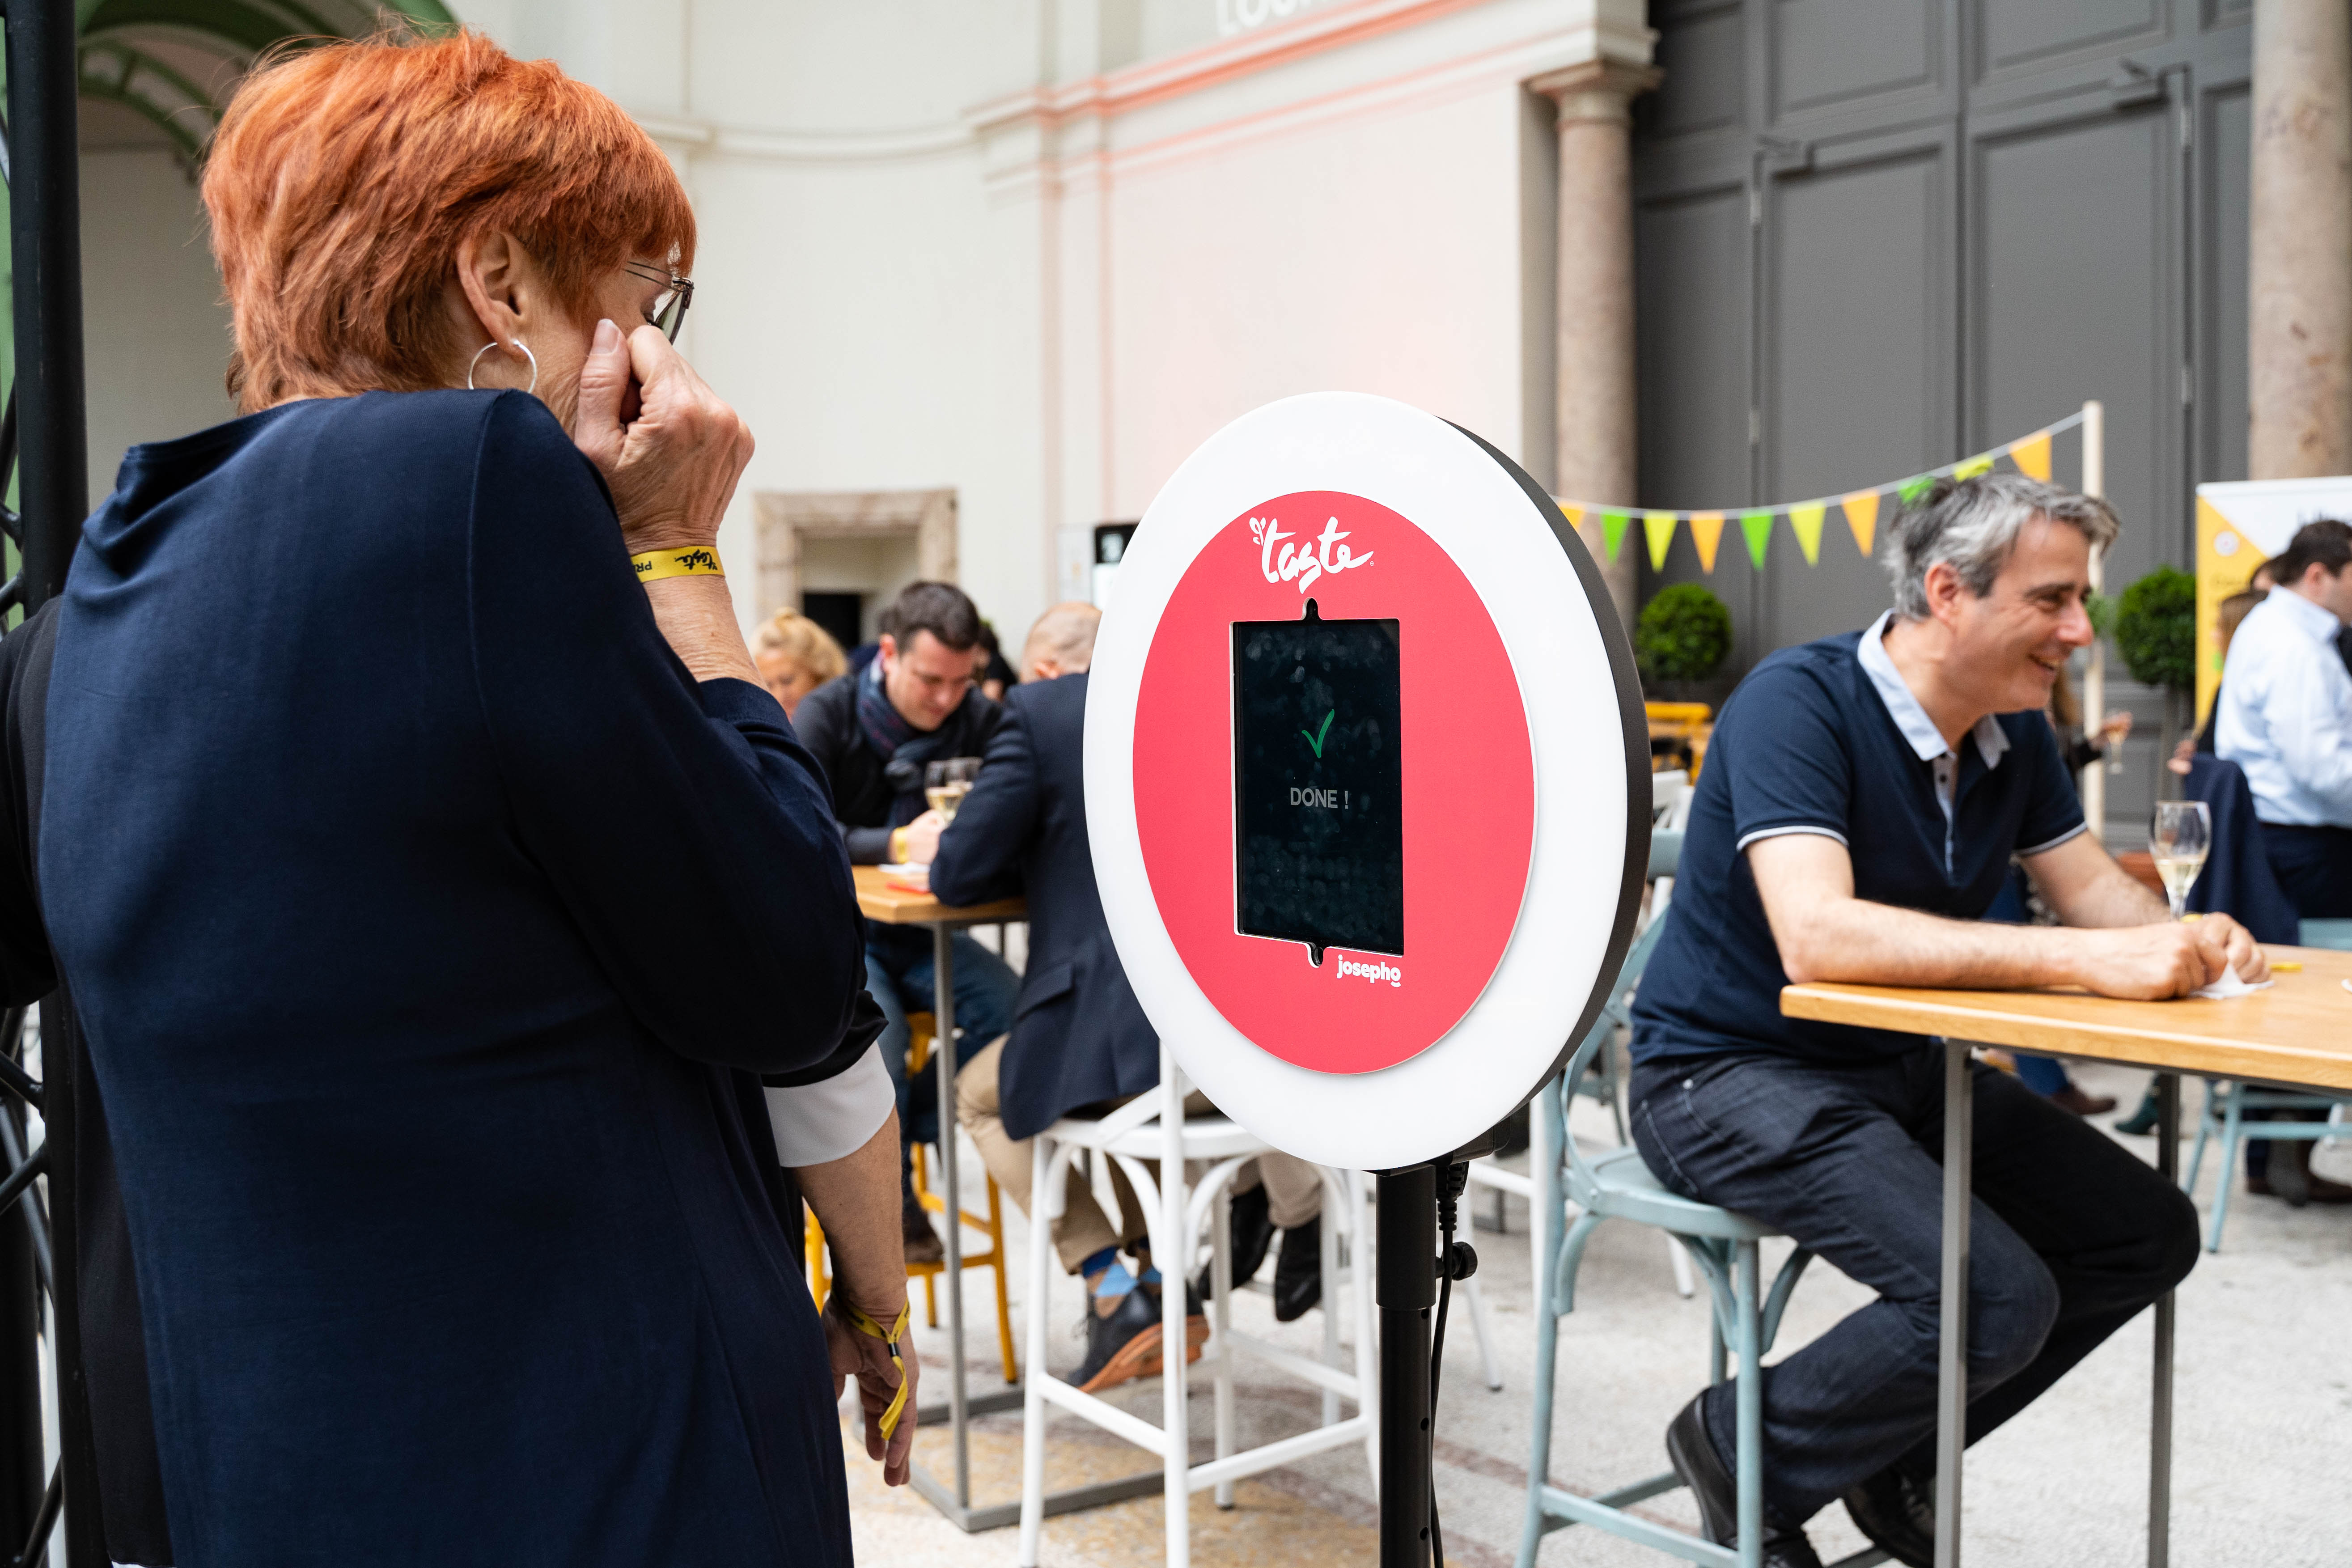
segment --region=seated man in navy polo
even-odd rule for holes
[[[1712,740],[1690,817],[1669,925],[1642,984],[1633,1021],[1633,1131],[1646,1163],[1669,1188],[1777,1226],[1881,1297],[1763,1374],[1767,1565],[1817,1568],[1801,1525],[1833,1499],[1897,1561],[1927,1568],[1932,1550],[1938,1316],[1943,1050],[1926,1037],[1784,1018],[1778,993],[1793,980],[1994,987],[2071,984],[2125,998],[2183,996],[2221,977],[2267,978],[2263,954],[2226,916],[2170,924],[2164,902],[2120,869],[2092,835],[2042,710],[2061,665],[2093,637],[2084,606],[2091,549],[2112,543],[2117,524],[2105,504],[2012,474],[1937,484],[1896,521],[1889,549],[1895,607],[1868,628],[1774,653],[1730,697]],[[2104,1133],[2003,1075],[1980,1068],[1976,1080],[1968,1437],[1972,1442],[2027,1405],[2122,1324],[2187,1275],[2198,1253],[2198,1217],[2183,1194]],[[1667,1447],[1713,1540],[1728,1542],[1734,1528],[1735,1394],[1728,1382],[1701,1393],[1668,1428]],[[2064,926],[1981,923],[2016,856]]]

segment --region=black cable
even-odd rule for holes
[[[1441,1170],[1437,1184],[1440,1249],[1436,1264],[1440,1282],[1436,1314],[1433,1329],[1429,1391],[1430,1430],[1425,1451],[1428,1462],[1429,1525],[1433,1568],[1445,1568],[1435,1479],[1434,1436],[1444,1336],[1450,1302],[1450,1290],[1459,1265],[1454,1238],[1457,1222],[1456,1201],[1466,1184],[1466,1165],[1448,1165]],[[1469,1270],[1459,1269],[1465,1278]]]

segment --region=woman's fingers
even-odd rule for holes
[[[632,355],[626,340],[613,321],[600,319],[581,372],[572,434],[575,443],[601,472],[610,476],[621,458],[625,437],[621,411],[630,383]]]
[[[607,474],[624,530],[635,550],[709,545],[751,452],[751,435],[733,409],[715,395],[656,329],[646,325],[628,335],[625,351],[639,388],[640,406],[620,443],[616,460]]]

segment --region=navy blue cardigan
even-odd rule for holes
[[[747,1074],[806,1071],[840,1041],[863,975],[853,890],[822,777],[768,694],[742,681],[695,682],[654,626],[601,481],[541,404],[516,394],[445,392],[298,403],[129,454],[116,492],[89,521],[67,585],[48,701],[38,879],[49,936],[79,1008],[111,1129],[136,1261],[165,1496],[179,1568],[288,1563],[847,1564],[850,1555],[840,1440],[821,1334],[770,1184],[775,1155]]]

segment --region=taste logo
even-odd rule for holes
[[[1335,516],[1329,519],[1323,532],[1307,547],[1297,544],[1295,533],[1283,531],[1275,518],[1250,518],[1251,535],[1261,547],[1261,570],[1267,583],[1297,581],[1302,596],[1319,577],[1372,564],[1372,552],[1358,556],[1343,542],[1352,535],[1340,530]]]
[[[1335,977],[1342,979],[1361,978],[1374,984],[1385,982],[1394,988],[1402,988],[1402,970],[1384,962],[1360,963],[1341,957],[1337,963]]]

